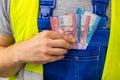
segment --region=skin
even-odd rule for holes
[[[25,63],[42,64],[47,64],[45,63],[56,61],[64,58],[64,54],[66,54],[67,53],[69,49],[71,49],[73,43],[75,43],[75,41],[71,36],[63,35],[63,34],[51,31],[44,31],[42,32],[37,34],[37,35],[30,39],[19,43],[14,43],[14,39],[13,37],[9,37],[1,35],[0,36],[0,77],[8,77],[16,74],[25,64]]]

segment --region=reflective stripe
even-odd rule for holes
[[[25,69],[24,74],[24,80],[43,80],[43,74],[34,73],[29,71],[26,71]]]
[[[17,75],[17,79],[20,80],[43,80],[43,74],[34,73],[29,71],[24,70],[24,69],[23,67]]]
[[[17,77],[18,80],[24,80],[24,68],[22,68],[19,72],[16,77]]]

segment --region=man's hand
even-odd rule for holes
[[[25,63],[45,64],[46,63],[55,61],[64,58],[64,53],[65,55],[70,48],[71,50],[72,45],[75,41],[72,37],[64,35],[63,34],[51,31],[44,31],[37,34],[37,35],[30,39],[19,43],[14,43],[16,44],[11,45],[15,39],[3,36],[0,36],[0,76],[2,77],[6,77],[14,75],[23,67]]]
[[[23,63],[37,63],[44,64],[50,62],[51,62],[62,59],[63,57],[64,59],[64,53],[65,55],[70,48],[71,50],[72,45],[75,41],[72,37],[64,35],[60,33],[51,31],[44,31],[35,36],[31,39],[23,42],[16,45],[17,46],[16,49],[17,53],[16,60]]]

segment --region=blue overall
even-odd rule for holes
[[[68,54],[66,54],[64,59],[55,62],[49,63],[44,65],[44,80],[101,80],[103,68],[104,67],[104,63],[107,49],[109,36],[109,28],[106,27],[106,22],[108,18],[106,15],[106,8],[108,7],[109,1],[110,0],[92,0],[93,9],[93,13],[94,13],[102,17],[102,18],[98,27],[94,34],[92,39],[91,40],[86,50],[77,50],[73,49],[68,52]],[[50,30],[51,29],[50,25],[50,21],[49,20],[52,15],[53,9],[54,9],[56,4],[56,0],[40,0],[40,11],[41,9],[40,15],[38,20],[39,30],[40,31],[46,30]]]

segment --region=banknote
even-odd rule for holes
[[[50,19],[52,30],[55,31],[62,33],[66,35],[72,36],[75,40],[76,38],[76,43],[72,45],[74,46],[71,48],[76,49],[78,49],[78,36],[77,29],[76,18],[76,14],[68,14],[70,13],[63,15],[64,16],[53,17]]]
[[[82,39],[81,39],[80,44],[81,42],[80,46],[79,44],[80,49],[86,49],[89,43],[92,38],[94,33],[97,28],[97,26],[98,26],[101,19],[101,17],[91,12],[83,10],[83,9],[78,8],[76,12],[78,14],[85,15],[89,15],[90,16],[90,20],[88,28],[88,30],[89,31],[85,34],[82,34],[83,33],[81,29],[81,37],[82,38],[82,36],[86,36],[86,35],[87,34],[87,36],[88,37],[86,37]],[[81,24],[85,23],[83,22],[85,21],[81,20]],[[82,26],[81,27],[82,29]],[[85,38],[86,38],[86,39],[85,40]],[[83,42],[83,40],[84,40],[84,41]]]
[[[51,19],[50,17],[50,22],[52,31],[58,31],[59,26],[58,21],[58,17],[52,17]]]
[[[82,15],[81,14],[77,14],[76,12],[76,21],[77,27],[78,39],[78,50],[80,48],[81,36],[81,19]]]
[[[88,33],[86,43],[86,47],[87,47],[95,32],[95,31],[97,28],[101,19],[101,17],[97,15],[87,11],[86,12],[85,10],[84,15],[90,15],[91,18],[88,30]]]
[[[76,43],[72,45],[74,46],[71,48],[76,49],[86,49],[89,43],[92,38],[95,31],[96,30],[101,18],[101,17],[95,14],[88,11],[86,11],[82,9],[78,8],[76,13],[74,14],[68,13],[61,16],[53,17],[50,18],[51,27],[53,31],[59,32],[63,34],[71,36],[75,39],[76,39]]]
[[[59,16],[58,19],[59,24],[59,28],[58,32],[68,35],[73,35],[72,32],[73,31],[74,31],[72,20],[72,16],[66,15],[62,15],[64,16]]]
[[[71,26],[68,27],[72,28],[69,34],[70,35],[75,39],[76,39],[76,43],[74,44],[73,45],[73,49],[78,49],[78,33],[77,29],[78,31],[77,25],[76,21],[77,23],[76,19],[77,21],[76,16],[76,14],[72,14],[68,13],[64,15],[69,17],[71,17],[67,19],[71,21],[67,22],[70,24],[71,22]],[[70,18],[71,18],[71,19],[70,20]]]
[[[88,32],[88,31],[90,20],[91,17],[88,15],[82,15],[81,22],[82,20],[81,25],[81,41],[79,45],[79,48],[82,49],[86,49],[86,44],[88,43],[86,43]]]

